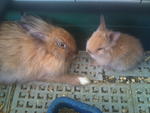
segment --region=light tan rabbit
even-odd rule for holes
[[[24,16],[20,21],[16,22],[3,22],[0,26],[0,82],[7,83],[20,82],[33,81],[40,80],[38,81],[55,82],[66,83],[76,85],[84,85],[90,83],[89,79],[86,77],[82,76],[78,76],[67,74],[67,71],[70,64],[73,59],[73,58],[77,53],[77,49],[75,41],[71,35],[65,30],[62,28],[49,24],[41,19],[36,17],[30,16]]]
[[[112,31],[106,28],[106,27],[103,15],[102,17],[101,15],[101,23],[97,30],[94,32],[87,42],[86,49],[86,50],[89,54],[94,60],[95,64],[96,64],[105,68],[114,70],[119,71],[125,71],[133,68],[142,60],[143,56],[143,49],[141,44],[139,40],[134,37],[130,35],[118,32]]]

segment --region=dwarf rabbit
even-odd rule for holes
[[[75,41],[71,35],[67,31],[60,27],[49,24],[40,18],[29,15],[27,16],[23,16],[21,20],[16,22],[3,22],[0,26],[0,82],[5,83],[23,82],[32,81],[38,81],[55,82],[66,83],[74,85],[84,85],[90,83],[90,80],[86,77],[67,74],[67,70],[73,58],[77,53],[77,49]]]
[[[139,40],[134,37],[130,35],[118,32],[112,31],[106,28],[105,21],[103,16],[101,16],[101,23],[97,30],[94,32],[87,42],[86,46],[86,50],[92,58],[93,60],[94,58],[94,64],[96,64],[103,67],[104,68],[119,71],[126,71],[132,69],[142,60],[144,52],[141,44]]]

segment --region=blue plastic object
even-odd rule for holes
[[[82,113],[102,113],[99,109],[93,106],[83,103],[79,101],[77,101],[67,97],[60,97],[56,99],[51,103],[51,104],[48,109],[47,113],[58,113],[58,112],[60,109],[65,107],[73,109],[77,112]]]

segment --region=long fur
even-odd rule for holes
[[[97,64],[103,67],[108,67],[114,70],[120,71],[124,71],[135,68],[142,60],[143,59],[144,51],[140,42],[140,41],[133,36],[126,34],[112,31],[107,29],[105,24],[104,26],[102,22],[102,25],[103,29],[98,29],[101,28],[101,24],[98,28],[91,36],[87,42],[86,49]]]
[[[27,18],[29,24],[34,24],[34,28],[39,31],[47,35],[49,37],[44,41],[46,42],[42,42],[33,37],[25,30],[18,24],[14,22],[3,22],[0,26],[0,82],[8,83],[12,83],[16,81],[21,82],[23,82],[33,80],[44,80],[53,78],[57,77],[64,74],[65,73],[67,73],[68,66],[70,65],[71,58],[75,53],[77,51],[75,42],[72,36],[66,31],[62,28],[56,27],[48,24],[42,20],[37,19],[32,17]],[[63,50],[62,48],[58,48],[55,42],[56,37],[57,38],[63,40],[67,45],[67,50]],[[27,22],[26,20],[22,20],[26,22]]]

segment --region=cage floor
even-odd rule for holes
[[[53,83],[36,82],[25,84],[19,84],[7,85],[0,84],[0,113],[46,113],[48,107],[51,102],[56,98],[62,96],[67,96],[98,107],[105,113],[150,113],[150,52],[145,53],[145,61],[134,70],[133,71],[120,73],[109,71],[104,70],[99,67],[90,66],[91,59],[89,57],[86,53],[81,51],[75,62],[72,65],[70,71],[72,73],[86,75],[92,79],[94,83],[90,85],[86,86],[73,86],[65,84]]]

